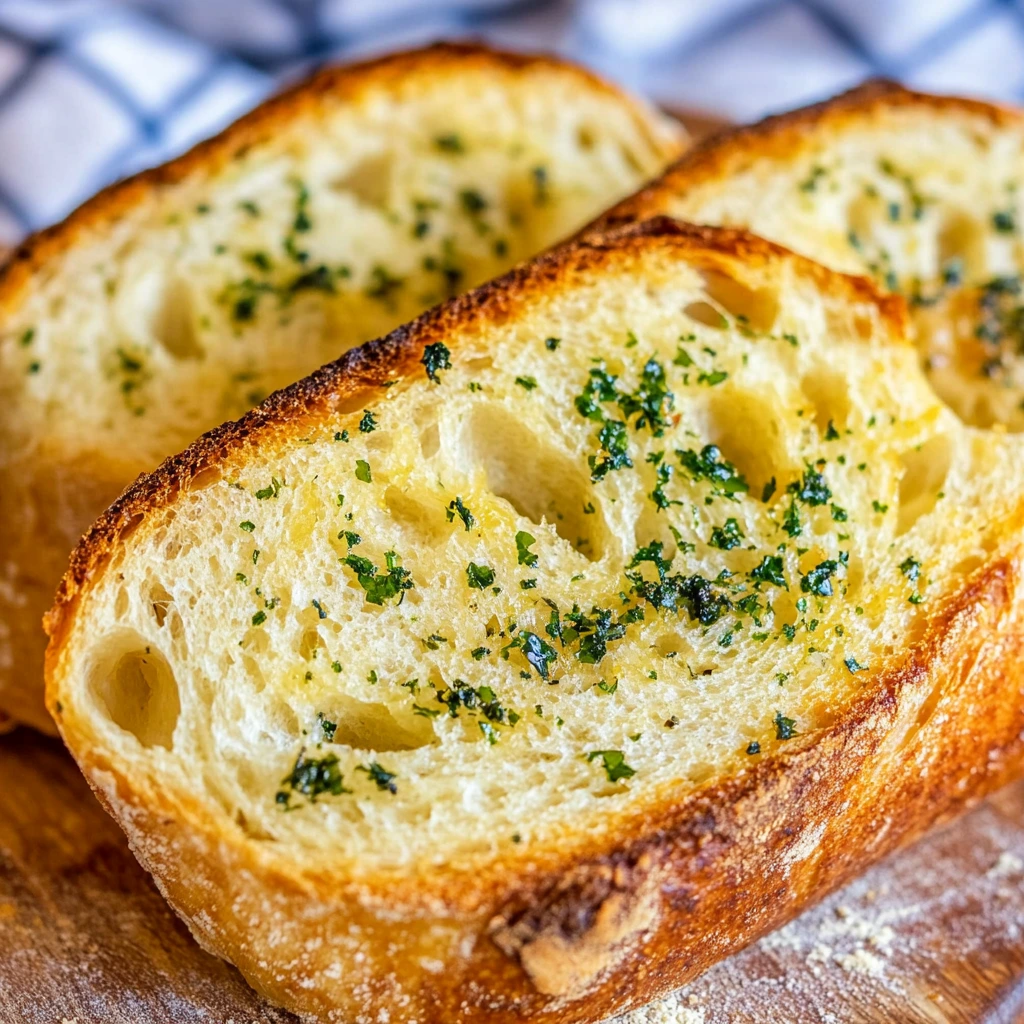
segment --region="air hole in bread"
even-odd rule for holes
[[[398,719],[384,703],[366,702],[340,694],[332,700],[330,711],[325,713],[325,718],[338,724],[333,739],[333,743],[367,751],[395,751],[416,749],[437,741],[431,719],[410,714]]]
[[[160,746],[170,750],[181,706],[177,682],[166,658],[151,644],[147,645],[137,633],[127,633],[107,641],[107,651],[100,658],[92,675],[92,691],[97,702],[114,724],[134,736],[144,747]]]
[[[952,360],[936,357],[935,350],[941,343],[941,336],[919,328],[920,335],[927,338],[934,348],[928,359],[929,381],[942,401],[967,425],[982,428],[1016,433],[1024,431],[1024,406],[1021,401],[1021,388],[1011,382],[1020,374],[1019,356],[1004,357],[1004,361],[1011,367],[1014,376],[1008,381],[987,378],[978,368],[978,361],[967,354],[972,346],[977,347],[979,343],[970,335],[959,334],[952,339],[952,345],[958,352],[958,356]],[[975,328],[971,320],[971,332]]]
[[[428,460],[434,457],[440,449],[440,435],[439,424],[435,421],[421,427],[419,435],[419,442],[422,458]]]
[[[669,526],[668,518],[663,512],[659,513],[657,507],[650,502],[644,502],[635,521],[634,530],[634,550],[647,545],[654,541],[660,541],[663,547],[663,558],[674,559],[677,552],[677,544]],[[653,481],[650,486],[654,486]]]
[[[381,208],[386,207],[390,193],[392,170],[392,157],[388,152],[366,155],[343,174],[332,181],[330,186],[334,191],[351,195],[360,203],[366,206]]]
[[[435,546],[443,542],[450,534],[450,528],[446,528],[446,520],[444,506],[436,500],[430,501],[392,485],[387,488],[384,495],[385,502],[392,519],[403,531],[411,541],[425,543],[431,546]]]
[[[846,581],[846,595],[849,600],[855,600],[864,582],[864,565],[862,557],[855,553],[850,553],[845,571]]]
[[[480,405],[474,409],[464,429],[463,448],[470,475],[474,469],[484,472],[489,489],[498,497],[507,501],[519,515],[538,525],[548,522],[563,540],[589,559],[598,561],[604,553],[607,530],[599,503],[594,501],[591,482],[580,472],[578,462],[534,434],[524,423],[500,407]],[[596,508],[589,515],[584,508]]]
[[[493,359],[489,356],[478,356],[464,360],[463,364],[468,373],[473,374],[482,372],[493,368]]]
[[[655,650],[663,657],[692,657],[694,652],[692,646],[687,639],[676,633],[666,633],[658,637],[654,644]]]
[[[211,466],[202,469],[195,473],[189,481],[188,485],[189,491],[196,491],[210,486],[220,481],[223,476],[221,467]]]
[[[725,316],[717,307],[706,301],[700,300],[692,302],[685,306],[683,312],[694,322],[716,329],[723,330],[729,325]]]
[[[252,839],[259,841],[269,841],[275,838],[272,834],[258,824],[250,821],[241,809],[236,809],[235,822],[239,829]]]
[[[801,389],[814,412],[814,421],[819,431],[824,436],[827,432],[830,424],[838,431],[845,429],[848,423],[851,410],[848,382],[844,375],[819,365],[801,381]]]
[[[173,604],[173,599],[169,592],[159,583],[153,583],[150,588],[149,598],[153,615],[158,627],[162,628],[166,619],[168,608]]]
[[[712,304],[739,322],[760,333],[770,332],[774,327],[779,311],[778,297],[772,289],[754,289],[719,271],[707,270],[703,274],[705,293]]]
[[[879,329],[873,316],[865,309],[859,310],[850,308],[843,303],[837,306],[825,308],[826,331],[830,337],[845,338],[849,336],[852,331],[856,338],[865,343],[871,342],[876,336]]]
[[[937,503],[950,468],[952,457],[952,445],[947,435],[939,434],[920,445],[901,454],[900,459],[902,470],[899,485],[899,509],[896,535],[905,534],[921,517],[930,513]]]
[[[304,630],[301,635],[299,647],[299,656],[304,660],[310,660],[314,658],[317,652],[321,647],[325,646],[318,629],[315,627],[311,627]]]
[[[577,143],[580,149],[585,152],[591,151],[594,147],[596,139],[593,129],[586,125],[580,125],[577,130]]]
[[[773,614],[772,626],[777,632],[784,626],[791,626],[796,624],[800,616],[795,603],[800,595],[784,590],[777,590],[771,598],[771,606]]]
[[[624,160],[633,172],[647,177],[644,171],[642,163],[631,149],[622,145],[620,149]]]
[[[719,447],[722,457],[734,465],[747,481],[752,496],[759,498],[766,484],[775,479],[777,493],[781,493],[789,481],[799,475],[785,454],[784,439],[786,432],[773,403],[757,393],[736,387],[715,388],[705,409],[705,430],[708,440]]]
[[[262,666],[259,660],[246,653],[243,653],[241,659],[244,670],[254,693],[261,693],[266,687],[266,678],[264,674]]]
[[[372,454],[385,455],[394,449],[395,439],[392,433],[385,431],[377,430],[370,434],[365,441],[367,451]]]
[[[851,238],[855,239],[858,247],[864,247],[865,243],[872,244],[874,240],[875,230],[880,221],[887,216],[886,206],[877,195],[859,194],[847,206],[846,222],[849,226]]]
[[[955,268],[961,278],[967,280],[976,280],[985,276],[987,267],[986,252],[986,240],[991,232],[976,215],[963,211],[948,211],[937,238],[937,258],[936,277]]]
[[[151,328],[153,337],[162,348],[176,360],[199,360],[206,354],[199,340],[195,315],[189,290],[186,284],[178,278],[173,278],[165,288],[162,299],[153,317]]]
[[[965,580],[971,577],[984,563],[984,558],[977,554],[972,554],[956,563],[952,569],[951,574]]]

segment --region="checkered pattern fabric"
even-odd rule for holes
[[[885,74],[926,89],[1024,100],[1024,0],[495,0],[0,0],[0,242],[14,241],[25,232],[58,219],[104,183],[168,157],[224,125],[283,82],[325,61],[358,57],[446,38],[480,37],[506,47],[554,51],[583,62],[663,103],[741,121],[838,92],[872,74]]]

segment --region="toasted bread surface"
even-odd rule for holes
[[[664,176],[602,217],[602,226],[664,213],[696,222],[743,226],[842,271],[869,274],[885,289],[905,295],[911,308],[922,360],[938,394],[969,424],[1024,430],[1024,296],[1024,217],[1020,187],[1024,177],[1024,116],[1019,110],[976,101],[916,93],[891,82],[877,80],[827,102],[714,136],[677,162]]]
[[[870,862],[1021,769],[1024,706],[1018,674],[1024,468],[1018,435],[964,426],[934,395],[906,338],[904,303],[744,233],[659,222],[562,248],[353,352],[210,434],[127,490],[80,543],[48,619],[47,700],[69,748],[169,900],[207,948],[233,961],[263,994],[315,1020],[594,1022],[665,992],[784,920]]]
[[[39,727],[51,726],[41,701],[43,635],[39,625],[70,549],[88,524],[130,480],[208,429],[365,339],[379,336],[442,299],[477,284],[564,237],[660,170],[681,147],[681,132],[672,122],[577,67],[553,59],[512,55],[473,46],[443,45],[323,73],[270,101],[211,141],[169,164],[106,190],[60,225],[28,240],[0,273],[0,390],[6,411],[0,433],[0,465],[9,484],[0,498],[0,710]]]

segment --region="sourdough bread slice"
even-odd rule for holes
[[[676,124],[581,69],[552,59],[510,55],[472,46],[441,46],[322,73],[258,109],[212,141],[170,164],[107,190],[58,227],[28,241],[0,276],[0,469],[6,482],[0,498],[0,711],[51,729],[40,698],[44,639],[40,625],[71,548],[86,527],[129,481],[216,424],[239,415],[265,396],[368,338],[377,337],[449,295],[481,282],[572,232],[663,168],[681,147]]]
[[[965,422],[986,427],[998,423],[1013,431],[1024,430],[1024,137],[1024,114],[1018,110],[969,100],[920,94],[883,81],[873,82],[830,101],[719,135],[687,154],[661,178],[602,218],[603,226],[664,213],[696,222],[743,226],[842,271],[870,274],[885,290],[904,294],[910,306],[923,362],[937,392]]]
[[[49,618],[48,702],[69,748],[145,865],[204,946],[233,961],[263,994],[315,1020],[592,1022],[665,992],[789,917],[857,870],[1019,770],[1024,756],[1024,701],[1019,678],[1024,437],[966,427],[937,399],[905,338],[905,304],[744,233],[657,223],[562,248],[351,353],[209,435],[128,489],[81,542]]]

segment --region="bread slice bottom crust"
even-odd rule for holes
[[[478,1021],[565,1024],[598,1021],[666,993],[795,915],[871,863],[1014,777],[1024,769],[1024,702],[1016,667],[1024,653],[1021,627],[1024,508],[1021,501],[995,531],[1004,543],[953,595],[935,603],[913,642],[825,727],[766,756],[746,770],[674,798],[668,792],[623,814],[610,836],[576,835],[520,858],[456,870],[447,866],[417,878],[347,878],[311,867],[291,871],[279,854],[210,818],[197,795],[162,792],[132,773],[129,763],[97,742],[85,712],[71,701],[76,621],[113,554],[182,490],[201,486],[227,452],[283,429],[302,432],[309,416],[417,362],[424,344],[469,317],[503,318],[523,298],[581,267],[612,266],[620,253],[652,247],[729,252],[753,259],[797,259],[777,247],[738,232],[692,228],[661,220],[613,236],[567,247],[354,353],[276,396],[240,422],[215,431],[124,494],[80,544],[48,621],[48,705],[87,778],[168,900],[205,948],[232,961],[261,994],[309,1019],[367,1024],[383,1019],[432,1024]],[[824,287],[869,291],[867,284],[816,268]]]

